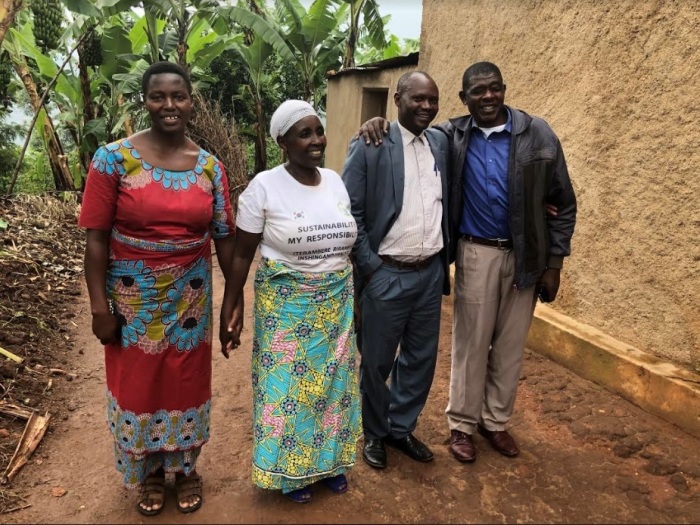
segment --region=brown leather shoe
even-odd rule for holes
[[[476,457],[476,451],[472,436],[457,430],[451,430],[449,449],[456,459],[461,462],[466,462],[470,463],[475,461]]]
[[[491,431],[486,429],[480,425],[477,425],[477,430],[491,445],[496,451],[505,456],[512,457],[519,455],[519,449],[513,437],[506,431]]]

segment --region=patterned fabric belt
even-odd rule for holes
[[[160,252],[173,252],[186,251],[200,246],[209,241],[210,237],[209,231],[199,239],[190,241],[170,240],[151,241],[125,235],[118,232],[114,227],[110,236],[118,241],[127,245],[149,251]]]

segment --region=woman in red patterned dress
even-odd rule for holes
[[[163,509],[166,472],[176,473],[177,508],[182,512],[196,511],[202,504],[202,481],[194,466],[203,444],[208,441],[211,395],[212,291],[211,277],[212,263],[210,240],[214,240],[218,262],[226,272],[230,265],[234,240],[234,225],[223,164],[186,137],[186,126],[192,110],[191,83],[188,74],[176,64],[161,61],[147,68],[142,80],[143,98],[151,120],[151,128],[98,149],[90,166],[79,224],[87,230],[85,271],[91,306],[93,334],[105,345],[108,421],[113,436],[117,470],[122,473],[126,487],[141,488],[137,510],[144,515],[155,515]]]

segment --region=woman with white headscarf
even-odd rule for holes
[[[271,134],[286,154],[289,162],[258,174],[240,196],[238,205],[236,246],[222,307],[220,336],[224,357],[240,344],[241,312],[233,308],[241,296],[256,250],[259,245],[261,260],[255,276],[254,337],[252,352],[252,375],[254,402],[253,482],[262,488],[280,490],[295,502],[306,503],[311,499],[311,485],[319,480],[336,493],[346,493],[348,484],[344,473],[355,463],[356,445],[361,429],[353,307],[354,291],[349,255],[358,233],[351,211],[349,197],[340,176],[334,171],[320,167],[326,145],[323,125],[311,105],[300,100],[288,100],[277,109],[271,118]]]

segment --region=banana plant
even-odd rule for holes
[[[384,21],[379,12],[379,7],[376,0],[343,0],[350,5],[349,28],[347,38],[345,42],[345,47],[342,68],[349,68],[356,66],[355,56],[360,34],[360,18],[362,15],[363,23],[363,29],[372,46],[377,50],[381,50],[387,47],[387,40],[385,36],[385,32]]]
[[[5,35],[2,45],[3,49],[7,52],[12,62],[13,68],[23,84],[33,111],[37,114],[37,118],[54,179],[56,190],[72,190],[76,188],[63,145],[54,125],[51,115],[47,112],[29,61],[35,63],[38,70],[37,75],[47,82],[51,81],[57,76],[56,88],[68,91],[71,87],[64,75],[59,75],[59,69],[55,62],[38,48],[35,43],[31,25],[26,13],[22,13],[18,18],[16,27],[12,27]],[[31,135],[31,129],[27,132]]]
[[[242,37],[229,48],[235,52],[246,69],[251,80],[251,84],[240,87],[253,102],[256,121],[253,127],[255,152],[255,174],[266,169],[267,154],[266,133],[266,120],[263,107],[263,98],[262,87],[265,74],[264,69],[265,62],[272,52],[272,45],[264,41],[260,36],[256,35],[249,46],[245,45],[245,41]]]
[[[420,44],[418,39],[402,39],[393,34],[388,34],[388,30],[386,35],[387,45],[382,49],[378,48],[372,44],[367,35],[362,35],[358,43],[356,54],[360,63],[366,64],[416,52],[420,50]],[[389,16],[385,17],[385,26],[386,26]]]
[[[284,32],[283,36],[294,55],[304,82],[304,99],[318,107],[324,96],[325,74],[329,69],[339,69],[343,54],[343,43],[348,33],[342,28],[351,5],[341,0],[314,0],[307,11],[298,0],[276,0],[276,11]]]

